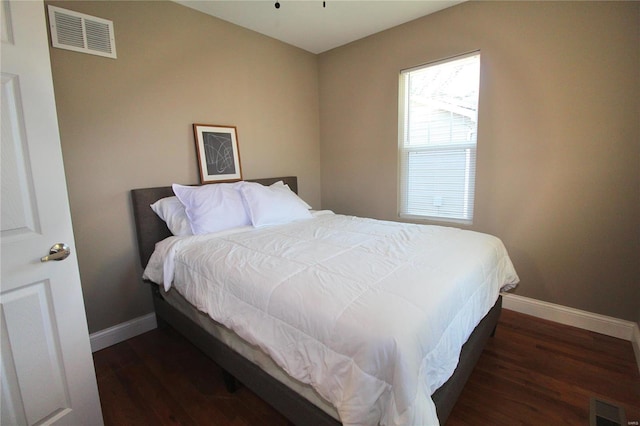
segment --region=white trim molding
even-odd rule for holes
[[[133,319],[106,329],[90,334],[90,342],[92,353],[116,344],[156,328],[157,324],[156,320],[155,313],[152,313],[139,317]]]
[[[568,307],[508,293],[503,293],[503,307],[510,310],[567,325],[625,340],[632,343],[637,364],[640,371],[640,330],[637,323]]]
[[[632,344],[634,349],[636,360],[639,369],[640,371],[640,328],[636,325],[634,330],[634,334],[632,340]]]

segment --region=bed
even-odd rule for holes
[[[500,283],[482,284],[494,290],[470,292],[483,303],[465,301],[462,310],[440,309],[437,300],[445,291],[432,288],[425,303],[440,313],[428,324],[440,338],[433,344],[406,331],[423,315],[406,302],[407,296],[396,296],[385,287],[396,274],[404,283],[413,280],[388,256],[386,242],[404,240],[419,241],[415,235],[425,233],[425,238],[441,241],[438,250],[422,250],[411,264],[421,265],[425,259],[448,262],[441,242],[470,237],[474,241],[488,239],[496,253],[505,249],[497,238],[482,234],[442,227],[427,227],[336,215],[331,212],[314,212],[311,219],[209,235],[173,237],[166,224],[150,207],[154,202],[175,195],[172,186],[131,190],[141,265],[145,270],[145,280],[150,282],[158,321],[168,323],[211,357],[225,372],[225,380],[231,389],[238,380],[296,424],[332,425],[359,424],[445,423],[488,338],[495,330],[501,307],[500,289],[512,287],[519,281],[505,251],[497,266],[480,262],[473,267]],[[259,287],[238,291],[234,284],[245,279],[233,276],[200,280],[204,265],[239,253],[233,263],[245,265],[242,269],[251,270],[253,264],[264,264],[266,269],[253,271],[258,278]],[[291,246],[306,246],[306,234],[312,240],[321,234],[324,250],[307,259],[304,251],[292,253]],[[251,181],[267,187],[282,183],[297,194],[297,177],[278,177]],[[435,373],[426,374],[425,359],[440,354],[448,354]],[[291,311],[290,299],[305,312],[314,312],[325,319],[315,323]],[[460,336],[440,333],[471,321],[467,334],[455,349]],[[187,265],[186,255],[193,248],[210,254],[191,256],[205,261],[201,264]],[[375,373],[372,364],[385,364],[381,359],[391,359],[391,370]],[[209,295],[203,290],[209,281],[219,283],[216,296]],[[278,254],[268,253],[268,261],[253,257],[271,245]],[[404,344],[424,351],[421,359],[402,349]],[[309,293],[298,293],[312,279],[308,276],[320,277]],[[369,326],[359,330],[351,326],[367,314]],[[464,244],[449,251],[466,253],[476,243]],[[259,318],[253,324],[235,313],[246,312]],[[387,332],[378,331],[389,327],[390,338],[382,342],[370,343]],[[369,306],[378,306],[378,312],[388,311],[386,316],[369,314]],[[391,257],[406,253],[403,245],[391,250]],[[331,286],[335,276],[344,277],[339,289]],[[385,348],[372,354],[361,348],[370,346]],[[207,274],[217,275],[225,262],[221,262]],[[363,262],[357,273],[346,268]],[[239,293],[248,294],[249,302],[241,299]],[[285,317],[294,325],[280,325]],[[270,311],[256,309],[267,303]],[[286,344],[275,342],[283,334]],[[351,317],[356,321],[343,322],[343,317]],[[355,240],[344,239],[343,231]],[[313,307],[323,301],[322,310]],[[331,254],[344,249],[339,257]],[[278,279],[283,270],[289,275]],[[279,293],[286,294],[282,300],[277,298]],[[292,276],[305,278],[295,282]],[[337,329],[345,335],[338,338]],[[432,380],[432,374],[443,376]]]

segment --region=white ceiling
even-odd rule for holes
[[[465,0],[411,0],[407,1],[351,0],[327,0],[324,8],[322,0],[279,0],[280,8],[275,8],[276,0],[260,0],[256,1],[174,0],[178,3],[279,40],[317,54],[446,8],[460,3]]]

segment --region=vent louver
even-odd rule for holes
[[[48,5],[50,26],[52,43],[53,47],[112,58],[116,58],[115,40],[114,35],[113,22],[108,20]]]
[[[618,404],[605,401],[595,397],[591,397],[590,402],[590,419],[589,426],[625,426],[629,424],[633,424],[633,422],[627,422],[625,414],[624,408]]]

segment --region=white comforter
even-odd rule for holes
[[[388,222],[318,212],[313,219],[263,228],[241,228],[231,232],[189,237],[171,237],[159,243],[145,271],[145,278],[164,285],[167,290],[172,285],[191,303],[266,352],[291,376],[310,385],[335,406],[344,425],[436,425],[438,421],[431,394],[449,378],[457,365],[461,347],[477,324],[495,303],[500,290],[515,286],[518,278],[502,242],[494,236],[452,228]]]

